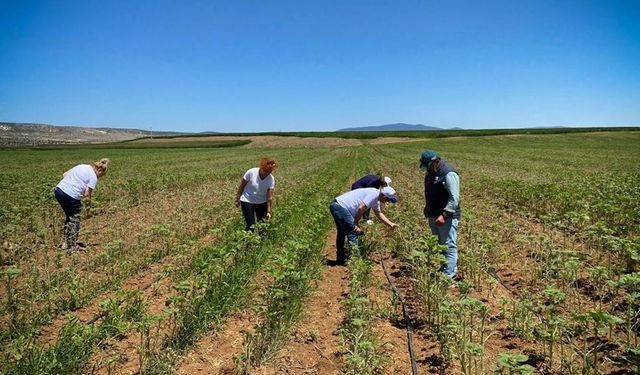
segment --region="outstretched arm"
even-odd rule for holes
[[[83,195],[85,199],[85,210],[86,216],[87,218],[91,216],[90,212],[91,208],[91,201],[93,189],[89,188],[91,187],[86,187],[84,192]]]
[[[382,212],[374,209],[374,213],[382,222],[388,226],[393,229],[394,228],[399,227],[399,225],[390,221]]]

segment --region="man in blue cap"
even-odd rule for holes
[[[458,254],[457,247],[457,230],[460,217],[460,181],[458,173],[448,164],[442,160],[434,150],[425,150],[422,154],[420,160],[420,168],[426,170],[424,182],[425,203],[424,214],[428,221],[432,234],[437,235],[440,244],[448,246],[444,253],[446,261],[441,270],[444,274],[453,279],[456,275]]]

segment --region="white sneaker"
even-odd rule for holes
[[[373,224],[373,220],[367,220],[366,223],[368,225],[372,225]]]

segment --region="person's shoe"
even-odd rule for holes
[[[86,249],[86,247],[81,243],[79,243],[72,247],[71,250],[76,251],[85,251]]]
[[[63,249],[63,250],[68,248],[66,243],[62,243],[58,245],[57,246],[58,249]]]

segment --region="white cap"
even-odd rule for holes
[[[386,176],[385,175],[384,180],[387,185],[388,186],[392,186],[392,181],[390,177]]]
[[[397,203],[396,192],[392,187],[388,186],[380,189],[380,193],[387,197],[390,201],[392,203]]]

